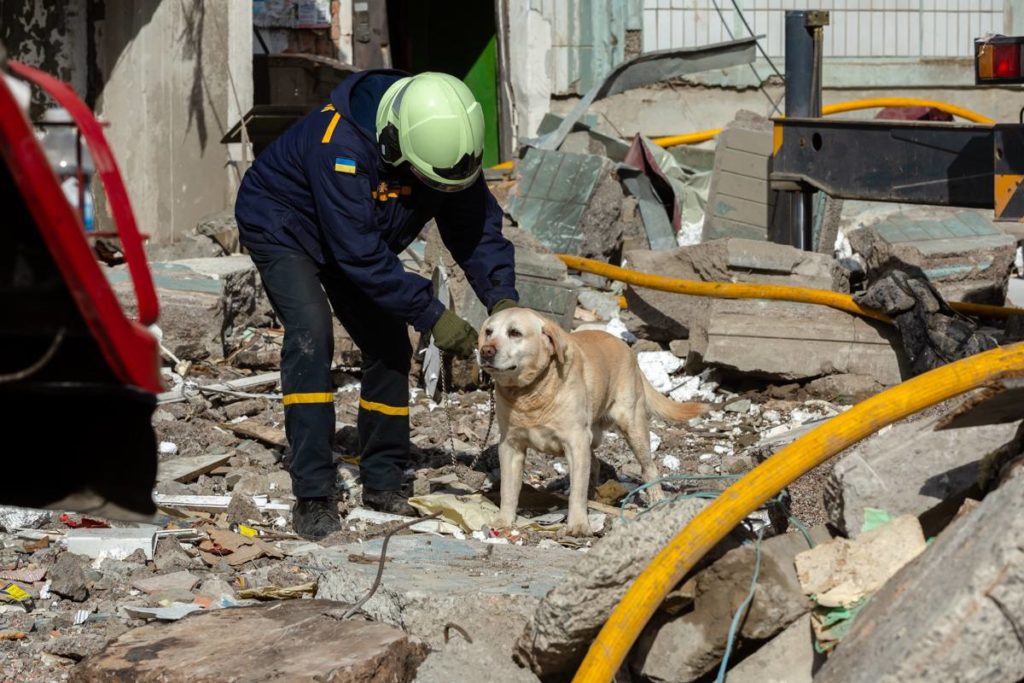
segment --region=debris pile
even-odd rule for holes
[[[153,416],[159,454],[154,518],[132,522],[0,507],[0,680],[222,680],[260,660],[279,678],[343,681],[562,680],[576,670],[606,620],[651,559],[722,492],[782,448],[863,400],[928,369],[1014,338],[1012,326],[963,320],[948,302],[1006,303],[1017,245],[980,213],[923,208],[892,213],[859,202],[822,202],[813,252],[767,242],[776,208],[768,180],[772,142],[769,121],[741,111],[711,154],[662,148],[640,134],[625,142],[580,122],[581,110],[564,119],[550,115],[509,171],[487,171],[515,249],[520,304],[543,312],[567,330],[603,330],[628,342],[651,385],[674,400],[707,402],[711,410],[683,425],[652,421],[649,442],[668,500],[647,506],[642,474],[623,438],[611,433],[598,451],[598,482],[587,507],[594,538],[567,537],[567,461],[528,452],[516,529],[494,529],[501,478],[490,388],[474,362],[447,364],[427,338],[410,332],[416,354],[409,392],[412,458],[403,486],[420,518],[384,514],[363,507],[357,437],[361,353],[339,324],[335,326],[336,496],[344,528],[317,544],[293,534],[291,480],[279,375],[282,334],[249,256],[238,253],[231,215],[210,216],[178,255],[166,249],[150,264],[161,302],[160,337],[166,386]],[[670,591],[624,661],[631,680],[667,683],[709,681],[720,672],[732,681],[940,680],[957,670],[969,679],[1024,677],[1019,621],[1021,556],[1012,534],[1024,491],[1019,472],[1021,410],[1006,402],[991,416],[983,407],[1007,385],[892,425],[810,472],[752,512]],[[707,298],[635,286],[568,268],[558,254],[580,256],[676,280],[820,289],[887,312],[894,323],[820,305],[758,296],[741,299]],[[478,328],[487,315],[432,226],[400,256],[405,267],[431,279],[438,297]],[[130,273],[116,265],[106,274],[131,312]],[[628,70],[612,76],[603,92],[628,90]]]

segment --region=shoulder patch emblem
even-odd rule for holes
[[[339,157],[335,159],[334,170],[341,173],[354,174],[356,173],[356,162],[352,159]]]

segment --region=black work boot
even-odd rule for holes
[[[293,508],[292,522],[295,532],[304,539],[318,541],[341,529],[340,519],[335,501],[325,498],[299,498]]]
[[[406,516],[416,516],[416,511],[408,504],[407,499],[400,491],[381,491],[364,487],[362,496],[363,500],[363,505],[377,511]]]

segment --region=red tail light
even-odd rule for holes
[[[1024,37],[995,36],[984,39],[975,39],[975,66],[976,84],[995,84],[1018,83],[1024,82],[1024,74],[1022,74],[1022,49],[1024,49]]]

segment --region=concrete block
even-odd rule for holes
[[[620,249],[623,236],[623,226],[620,220],[623,192],[614,173],[614,162],[602,156],[574,154],[531,148],[517,166],[519,179],[515,194],[509,196],[508,213],[520,227],[533,234],[546,246],[557,252],[607,259]]]
[[[80,663],[70,678],[87,683],[115,680],[170,683],[191,683],[195,681],[234,681],[238,683],[273,680],[302,681],[329,680],[335,683],[406,683],[412,680],[419,664],[427,654],[426,646],[391,626],[357,619],[343,620],[339,618],[347,606],[322,600],[293,600],[194,614],[174,623],[150,624],[126,632],[97,654]]]
[[[434,648],[441,649],[445,623],[453,622],[470,633],[475,642],[485,643],[495,651],[511,655],[513,641],[546,593],[562,582],[581,556],[569,550],[506,545],[493,545],[462,541],[447,537],[405,536],[392,538],[388,548],[388,560],[380,588],[363,609],[375,619],[399,627],[425,640]],[[365,594],[376,575],[381,543],[380,539],[369,542],[316,550],[308,554],[310,563],[326,569],[319,584],[317,598],[353,603]]]
[[[1015,258],[1017,243],[1015,238],[1000,231],[989,219],[978,212],[970,211],[951,212],[947,210],[936,212],[929,207],[883,216],[873,223],[847,233],[851,248],[865,260],[871,279],[892,268],[916,267],[922,270],[947,301],[970,301],[1000,305],[1004,303],[1009,275]]]
[[[731,237],[765,241],[774,206],[774,199],[768,183],[773,142],[773,125],[769,119],[741,110],[718,138],[715,152],[714,171],[710,187],[703,233],[703,241]]]
[[[919,520],[911,515],[903,515],[866,532],[852,540],[840,537],[801,552],[795,558],[796,569],[802,589],[818,606],[826,608],[852,608],[866,598],[870,597],[901,569],[926,549],[926,540]]]
[[[574,557],[574,571],[561,579],[543,599],[516,644],[516,658],[530,667],[541,678],[566,674],[575,670],[597,633],[639,572],[662,547],[706,505],[706,501],[684,500],[652,510],[635,520],[616,526],[584,555]]]
[[[761,300],[712,300],[709,304],[707,323],[691,333],[691,348],[707,364],[733,372],[769,380],[804,380],[831,374],[853,374],[870,376],[883,386],[892,386],[903,380],[902,352],[895,332],[890,326],[826,307],[808,304]]]
[[[957,519],[920,555],[885,584],[860,613],[849,631],[815,677],[815,683],[920,683],[944,680],[971,681],[1015,681],[1024,679],[1024,647],[1021,636],[1020,614],[1024,613],[1024,557],[1019,540],[1024,532],[1024,518],[1020,514],[1024,501],[1024,478],[1018,473],[985,498],[973,511]]]
[[[267,327],[272,319],[272,312],[257,271],[250,258],[244,254],[214,258],[202,258],[150,263],[160,305],[158,325],[162,331],[164,345],[185,361],[209,356],[220,359],[230,350],[233,338],[247,327]],[[134,315],[136,310],[134,292],[126,265],[107,270],[107,277],[129,315]]]
[[[192,597],[191,591],[199,582],[199,577],[188,571],[178,571],[133,581],[132,587],[150,595],[154,601],[168,600],[173,601],[190,601]]]
[[[754,546],[747,545],[730,551],[696,577],[694,607],[679,617],[669,618],[663,615],[648,624],[635,646],[630,662],[632,670],[644,679],[664,683],[687,683],[698,679],[718,665],[724,653],[733,614],[748,594],[756,560]],[[771,638],[810,610],[811,603],[803,593],[794,566],[794,557],[809,547],[802,534],[784,534],[761,542],[761,571],[753,601],[739,631],[739,644]],[[830,538],[820,527],[815,533],[817,542]]]
[[[84,601],[89,595],[88,584],[85,574],[87,558],[67,552],[60,555],[48,573],[51,583],[52,592],[69,600],[80,602]]]
[[[812,683],[814,671],[824,662],[824,656],[815,652],[810,614],[806,614],[794,622],[781,633],[729,670],[727,680],[731,683]]]
[[[849,404],[855,403],[865,399],[877,393],[885,388],[878,380],[871,376],[852,374],[836,374],[818,378],[808,383],[805,388],[811,395],[828,401]]]
[[[1013,423],[933,431],[941,415],[896,425],[857,445],[838,460],[827,480],[824,499],[830,522],[850,538],[860,535],[866,508],[882,509],[894,516],[909,514],[920,516],[947,499],[962,495],[976,483],[981,458],[1013,439],[1018,423]]]
[[[849,290],[849,273],[829,256],[802,251],[789,246],[754,240],[733,238],[713,241],[694,246],[664,251],[635,250],[624,253],[626,267],[645,272],[674,278],[703,281],[782,284],[845,292]],[[640,321],[638,328],[629,330],[638,336],[664,342],[687,338],[692,327],[704,325],[711,299],[633,287],[628,287],[626,293],[629,309]]]

